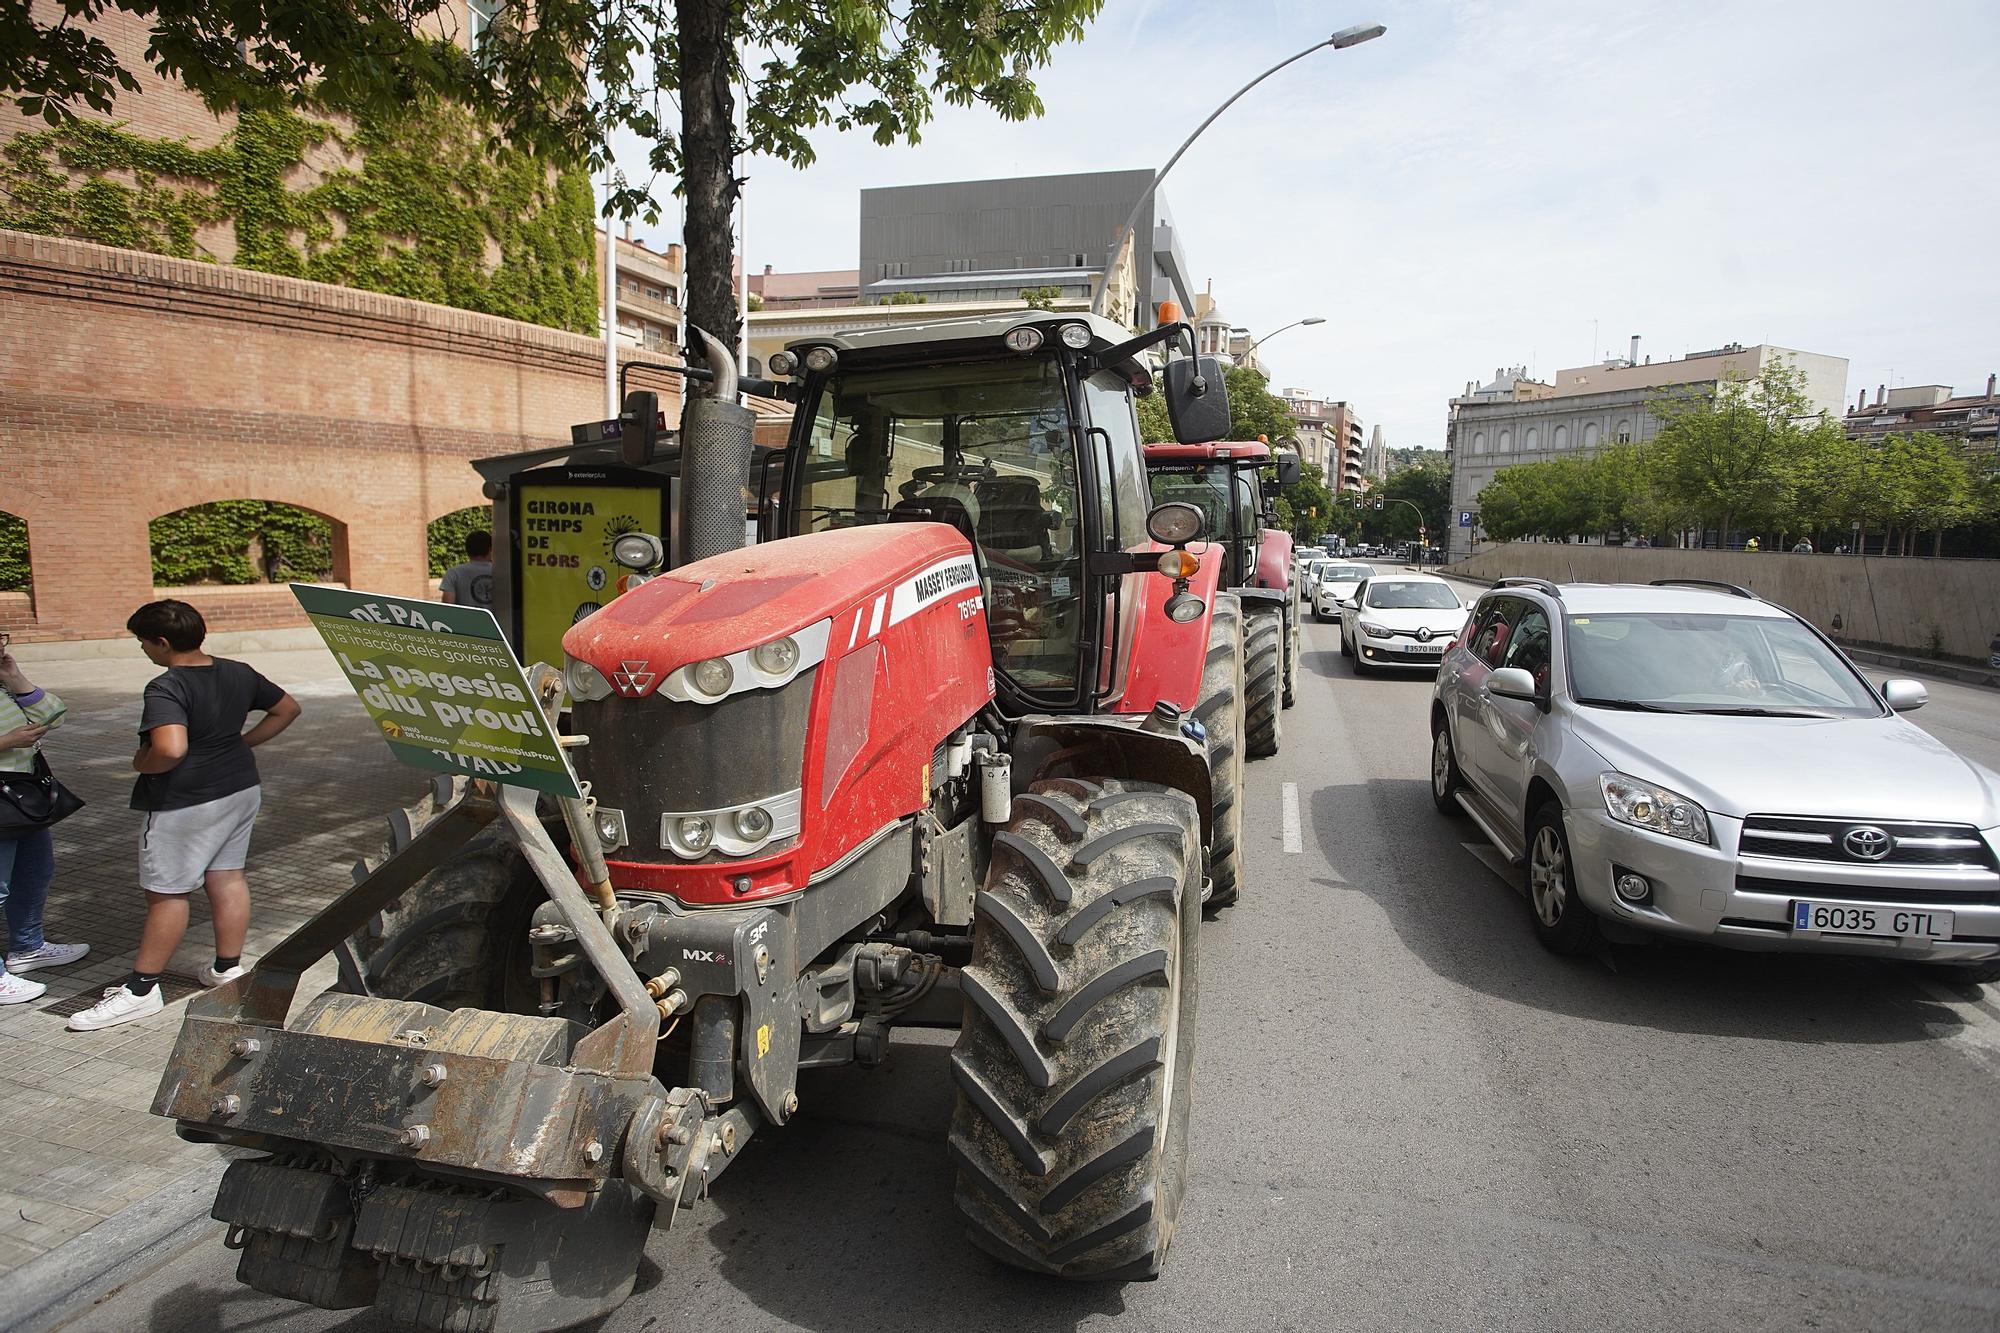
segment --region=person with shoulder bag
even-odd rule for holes
[[[4,902],[9,938],[4,967],[0,967],[0,1005],[22,1004],[42,997],[47,985],[24,978],[24,972],[76,963],[89,953],[89,945],[52,943],[42,934],[43,911],[54,874],[53,825],[82,807],[82,802],[56,780],[39,748],[44,737],[62,721],[67,709],[59,697],[34,685],[11,654],[11,636],[0,632],[0,902]]]

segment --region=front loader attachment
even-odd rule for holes
[[[259,1290],[332,1309],[378,1304],[390,1317],[424,1328],[500,1331],[557,1328],[612,1310],[629,1294],[657,1204],[673,1213],[721,1169],[758,1123],[746,1107],[716,1114],[699,1089],[665,1089],[652,1074],[663,1006],[646,991],[614,932],[620,911],[608,894],[595,906],[537,815],[535,794],[520,787],[483,791],[471,785],[401,849],[268,954],[252,973],[192,1001],[152,1109],[175,1120],[183,1138],[263,1149],[271,1155],[230,1165],[212,1214],[229,1225],[227,1244],[242,1251],[238,1279]],[[520,851],[619,1011],[593,1030],[561,1017],[436,1007],[417,1000],[327,992],[291,1014],[301,974],[493,823]]]

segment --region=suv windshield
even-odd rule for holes
[[[843,374],[821,392],[813,421],[794,525],[800,533],[886,521],[895,511],[957,523],[972,536],[979,552],[996,663],[1020,687],[1044,696],[1068,696],[1076,690],[1079,664],[1082,565],[1076,464],[1063,375],[1053,357]]]
[[[1365,605],[1377,609],[1458,609],[1462,604],[1451,588],[1443,583],[1427,582],[1371,582],[1367,591]]]
[[[1862,680],[1809,629],[1788,617],[1717,614],[1651,614],[1569,615],[1567,641],[1572,688],[1580,703],[1663,711],[1856,717],[1880,715],[1881,709]]]

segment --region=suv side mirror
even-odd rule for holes
[[[1277,476],[1277,485],[1281,488],[1288,487],[1297,483],[1301,476],[1301,460],[1297,454],[1287,451],[1279,451],[1275,457]]]
[[[1216,357],[1169,359],[1162,371],[1162,386],[1170,419],[1177,442],[1188,444],[1205,443],[1227,438],[1230,426],[1230,411],[1223,367]]]
[[[1540,703],[1533,676],[1527,670],[1516,667],[1503,667],[1492,672],[1487,679],[1487,690],[1497,697]]]

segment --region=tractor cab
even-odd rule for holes
[[[1259,477],[1262,470],[1275,464],[1279,473],[1273,489],[1294,483],[1300,474],[1297,454],[1273,450],[1266,443],[1258,442],[1158,443],[1145,445],[1145,459],[1155,503],[1178,501],[1195,504],[1205,515],[1211,540],[1224,547],[1226,563],[1223,586],[1249,586],[1255,584],[1263,533],[1271,524],[1270,497]]]
[[[958,530],[973,547],[992,647],[996,694],[1004,713],[1094,711],[1117,691],[1120,643],[1129,643],[1137,575],[1159,559],[1147,521],[1152,510],[1133,399],[1153,391],[1154,373],[1140,353],[1179,338],[1185,326],[1175,324],[1135,338],[1100,316],[1026,311],[902,326],[798,342],[769,359],[773,374],[796,378],[798,402],[777,505],[768,520],[773,535],[793,537],[882,523],[941,523]],[[1227,431],[1227,393],[1213,361],[1169,360],[1166,385],[1172,416],[1186,439],[1209,439]]]

